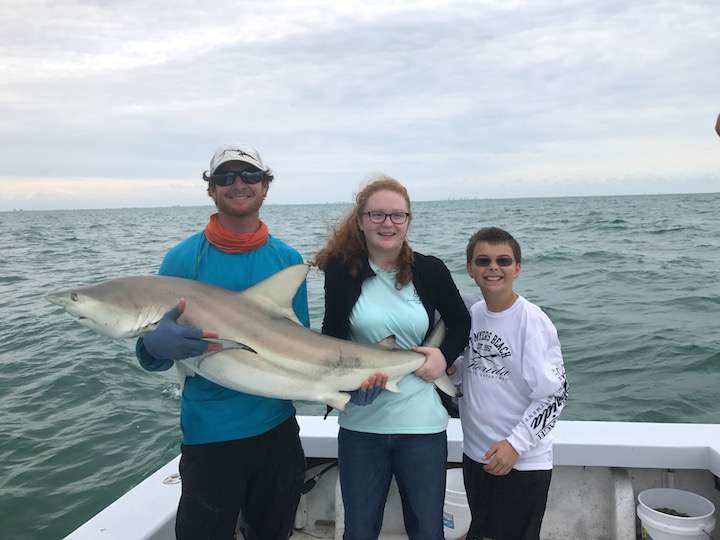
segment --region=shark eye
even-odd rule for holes
[[[71,300],[75,302],[79,301],[78,300],[78,294],[74,292],[73,291],[70,295]]]

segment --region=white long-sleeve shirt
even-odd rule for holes
[[[464,453],[477,462],[487,462],[481,458],[494,443],[507,439],[520,456],[514,467],[519,470],[540,470],[552,468],[552,430],[567,398],[567,386],[560,345],[556,329],[545,313],[520,295],[509,309],[501,312],[489,312],[483,299],[471,306],[472,326],[468,346],[457,370],[456,380],[461,381],[462,396],[459,401],[464,440]]]

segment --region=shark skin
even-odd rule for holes
[[[90,286],[54,292],[47,295],[48,301],[62,307],[82,324],[101,334],[114,338],[134,338],[155,328],[163,315],[183,297],[188,303],[178,322],[217,332],[224,347],[222,351],[174,362],[181,375],[198,375],[230,389],[273,398],[318,401],[343,411],[349,399],[348,391],[355,390],[372,374],[380,372],[388,375],[387,390],[398,391],[397,382],[424,364],[424,355],[406,350],[389,350],[395,339],[389,339],[378,345],[364,345],[323,335],[306,328],[299,323],[292,308],[292,299],[308,273],[309,265],[302,264],[288,267],[243,292],[234,292],[186,279],[160,276],[143,276],[118,278]],[[434,384],[453,397],[457,389],[444,374]],[[436,347],[442,339],[443,329],[439,327],[427,345]]]

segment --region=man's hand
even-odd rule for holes
[[[178,360],[201,355],[208,351],[217,351],[222,350],[222,345],[218,343],[211,343],[201,338],[218,338],[217,332],[204,331],[193,326],[178,324],[176,321],[186,308],[186,299],[181,299],[176,306],[167,312],[160,321],[156,329],[143,336],[143,345],[146,351],[153,357],[159,360]]]
[[[433,381],[442,375],[445,371],[447,367],[446,360],[440,349],[433,347],[413,347],[413,351],[424,355],[426,359],[423,365],[415,371],[416,375],[426,381]]]
[[[499,476],[507,475],[512,469],[519,457],[519,455],[510,443],[506,439],[495,443],[482,457],[489,462],[483,467],[486,472],[492,475]]]
[[[375,373],[369,377],[363,382],[358,390],[352,391],[350,393],[350,402],[356,405],[363,406],[369,405],[371,403],[381,394],[388,380],[388,376],[382,373]]]

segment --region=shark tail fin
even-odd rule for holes
[[[446,374],[442,374],[441,376],[433,381],[436,387],[442,391],[449,396],[453,397],[457,395],[457,389],[450,379]]]
[[[440,318],[433,328],[427,336],[423,345],[429,347],[440,347],[445,336],[445,322]],[[437,388],[449,396],[453,397],[457,395],[457,389],[446,374],[442,374],[439,378],[433,381]]]
[[[439,348],[443,341],[445,336],[445,322],[440,318],[433,328],[429,333],[423,343],[423,346],[430,347],[434,347]]]

